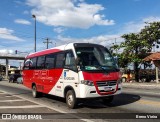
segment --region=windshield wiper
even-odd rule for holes
[[[107,71],[108,72],[112,70],[117,71],[119,70],[115,67],[113,66],[112,66],[99,66],[98,68],[106,72]]]
[[[107,72],[109,71],[105,68],[103,67],[105,66],[99,66],[96,68],[103,70],[103,71]]]

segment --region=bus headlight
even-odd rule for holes
[[[81,83],[85,85],[91,86],[95,86],[94,85],[93,81],[87,80],[81,80]]]

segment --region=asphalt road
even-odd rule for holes
[[[112,122],[116,121],[121,122],[127,121],[128,122],[132,121],[136,122],[143,121],[147,122],[156,121],[158,122],[160,119],[160,91],[153,89],[148,89],[132,88],[124,87],[121,95],[117,95],[112,103],[106,105],[102,104],[102,100],[90,100],[84,101],[78,105],[78,109],[69,109],[66,105],[65,100],[61,98],[49,95],[44,95],[40,98],[32,98],[32,91],[20,84],[13,83],[9,83],[6,81],[0,81],[0,115],[6,113],[10,113],[14,114],[18,116],[18,114],[20,118],[28,116],[37,115],[37,119],[43,119],[42,121],[77,121],[75,122],[81,121],[85,121],[90,122],[94,121],[99,122],[105,121]],[[34,117],[29,119],[35,119]],[[0,120],[1,122],[5,120]],[[114,117],[115,119],[111,119]],[[158,119],[155,118],[158,117]],[[36,120],[39,121],[41,120]]]

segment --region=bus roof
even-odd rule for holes
[[[68,44],[64,44],[66,45],[58,46],[53,48],[47,49],[40,51],[32,53],[31,53],[25,58],[30,58],[43,55],[53,53],[59,52],[65,49],[65,48]],[[73,45],[73,43],[71,43],[68,45]]]
[[[53,48],[47,49],[40,51],[32,53],[29,54],[29,56],[28,54],[26,58],[28,58],[26,59],[30,58],[43,55],[53,53],[59,52],[67,49],[72,49],[74,45],[74,44],[83,45],[96,45],[98,44],[88,43],[70,43],[68,44],[67,44],[59,46]]]

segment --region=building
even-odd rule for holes
[[[19,67],[8,65],[8,74],[10,74],[21,73],[22,69],[21,65],[20,67]],[[0,74],[1,76],[5,76],[6,70],[6,66],[5,65],[1,65],[0,63]]]

